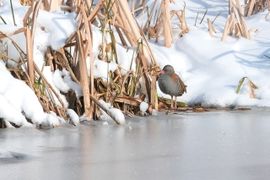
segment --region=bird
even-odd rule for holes
[[[177,96],[180,96],[184,94],[184,93],[188,91],[186,89],[187,87],[178,75],[176,74],[174,69],[173,66],[169,65],[165,65],[161,71],[160,72],[158,78],[158,84],[161,91],[165,94],[167,94],[171,96],[171,109],[175,108],[176,110],[177,106],[176,101]],[[176,99],[173,99],[174,98]]]

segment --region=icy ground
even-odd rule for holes
[[[183,113],[167,116],[163,113],[158,116],[151,116],[129,120],[125,125],[119,127],[113,123],[105,126],[98,122],[93,121],[89,124],[76,127],[60,127],[49,131],[43,130],[21,128],[16,130],[6,129],[0,131],[0,169],[1,179],[22,180],[37,179],[42,180],[53,179],[91,179],[106,180],[110,179],[125,180],[180,180],[196,180],[200,179],[207,180],[268,180],[270,175],[269,167],[270,161],[270,135],[269,110],[254,110],[243,112],[239,111],[199,113]]]

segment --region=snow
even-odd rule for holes
[[[140,111],[144,113],[146,112],[149,106],[148,103],[147,103],[143,101],[142,103],[141,101],[139,108],[140,106]]]
[[[65,96],[61,94],[60,90],[66,90],[62,92],[67,92],[69,88],[67,86],[64,82],[60,74],[60,78],[59,75],[59,71],[56,71],[54,74],[51,70],[51,67],[49,66],[44,66],[42,73],[43,73],[46,78],[46,79],[50,84],[54,90],[58,95],[61,99],[61,100],[64,104],[64,107],[68,107],[68,103]],[[55,94],[52,94],[52,98],[51,100],[55,102],[57,105],[62,106],[61,102],[58,99]],[[63,85],[64,83],[64,87]]]
[[[103,100],[99,100],[99,101],[106,109],[106,110],[110,112],[117,122],[121,125],[125,124],[125,117],[121,110],[113,107],[110,103],[104,102]],[[100,119],[104,121],[112,121],[113,119],[105,112],[101,109],[102,115],[101,113]]]
[[[108,63],[107,62],[96,59],[94,62],[94,77],[97,78],[102,78],[103,80],[107,80],[108,78],[108,72],[114,72],[118,67],[119,66],[115,63],[114,62]],[[88,71],[90,74],[90,65],[88,65]],[[88,57],[88,62],[90,61]]]
[[[34,36],[34,46],[33,50],[35,63],[38,65],[39,69],[42,69],[47,79],[64,102],[67,108],[68,104],[64,96],[62,96],[58,88],[64,92],[70,89],[74,90],[79,98],[82,94],[80,89],[76,83],[72,81],[68,73],[66,72],[57,72],[54,74],[49,67],[44,66],[44,54],[49,46],[56,50],[64,45],[66,40],[76,29],[75,14],[65,14],[62,12],[58,12],[50,13],[40,10],[38,16],[35,35]],[[23,82],[23,81],[13,78],[2,62],[1,61],[0,66],[1,81],[0,96],[1,103],[0,108],[0,118],[4,118],[8,127],[10,122],[19,126],[32,126],[26,119],[29,119],[34,124],[38,126],[44,126],[53,127],[61,125],[64,121],[53,112],[45,113],[38,99],[32,89]],[[13,5],[15,14],[15,19],[16,27],[13,23],[9,0],[2,1],[1,16],[8,25],[4,25],[1,20],[0,30],[7,35],[17,30],[23,26],[23,19],[28,7],[24,7],[19,4],[19,1],[13,1]],[[16,67],[20,57],[18,52],[11,40],[15,41],[21,49],[25,52],[26,48],[25,38],[23,32],[10,37],[10,39],[3,39],[3,43],[8,47],[8,55],[10,59],[7,64],[8,67]],[[61,86],[54,86],[60,82],[61,82]],[[64,78],[61,80],[61,74]],[[60,104],[57,100],[56,103]]]
[[[76,15],[75,13],[66,13],[59,11],[52,12],[48,12],[40,10],[37,17],[34,39],[33,57],[40,70],[44,64],[44,54],[48,47],[50,47],[55,50],[57,50],[65,45],[66,40],[76,29],[76,23],[75,19]],[[13,1],[14,12],[15,16],[15,20],[16,26],[14,26],[10,4],[8,0],[3,1],[4,6],[1,9],[1,16],[5,21],[8,25],[1,24],[0,29],[6,34],[13,32],[18,29],[23,27],[23,19],[29,7],[19,5],[19,1]],[[21,33],[10,37],[18,44],[21,49],[25,52],[26,48],[25,37],[23,33]],[[17,61],[19,58],[19,54],[15,47],[12,44],[10,40],[6,40],[9,46],[8,53],[9,57]],[[16,63],[12,62],[8,62],[10,66],[16,66]]]
[[[30,119],[33,123],[37,125],[41,123],[49,123],[53,126],[56,126],[60,124],[59,117],[55,116],[51,116],[51,115],[44,112],[42,107],[38,99],[32,89],[27,85],[26,85],[24,81],[13,78],[10,73],[5,67],[4,63],[0,61],[0,80],[1,84],[0,89],[0,118],[4,118],[5,120],[15,124],[18,126],[30,126],[26,119]]]
[[[52,80],[56,87],[58,89],[62,92],[66,93],[68,92],[70,88],[64,80],[62,76],[62,72],[58,69],[54,71]]]
[[[268,77],[270,69],[270,38],[269,33],[270,21],[265,18],[269,11],[262,12],[250,17],[245,18],[248,28],[253,32],[250,40],[242,38],[227,37],[225,41],[221,41],[224,25],[228,14],[228,2],[221,0],[190,0],[186,2],[186,17],[190,32],[179,38],[178,19],[173,16],[174,40],[171,48],[164,47],[162,37],[158,43],[151,40],[150,45],[161,68],[167,64],[171,64],[187,86],[187,93],[177,99],[191,105],[200,104],[207,106],[270,106],[270,82]],[[56,51],[63,46],[66,40],[77,28],[75,13],[65,13],[60,11],[48,12],[40,10],[38,15],[36,28],[34,36],[34,45],[33,49],[35,62],[64,103],[65,108],[68,108],[68,102],[62,94],[72,90],[76,93],[77,99],[83,95],[80,85],[74,81],[66,69],[51,71],[50,66],[45,66],[44,54],[49,46]],[[19,126],[31,126],[27,119],[37,125],[53,127],[60,125],[65,121],[52,112],[45,113],[33,90],[20,80],[13,78],[1,60],[0,67],[0,118],[4,118],[7,125],[13,123]],[[116,37],[117,42],[117,55],[119,64],[112,62],[108,63],[97,59],[99,51],[99,46],[102,41],[102,36],[99,28],[93,27],[94,76],[108,80],[108,71],[114,71],[118,69],[124,74],[136,68],[136,63],[132,61],[136,48],[125,48],[120,45],[119,37]],[[6,25],[0,20],[0,31],[7,35],[23,27],[23,19],[28,7],[21,6],[18,1],[13,1],[16,25],[14,25],[10,8],[10,0],[2,0],[0,4],[1,17],[8,23]],[[9,67],[17,67],[20,55],[12,43],[11,39],[17,43],[22,50],[26,50],[25,38],[23,32],[2,40],[2,44],[6,44],[10,60],[5,64]],[[246,76],[259,87],[255,91],[256,98],[250,98],[249,86],[245,82],[239,94],[235,93],[239,80]],[[118,120],[121,125],[125,122],[125,117],[121,111],[102,101],[105,106]],[[213,38],[209,35],[206,21],[207,17],[212,20],[220,13],[214,24],[217,31]],[[74,124],[78,124],[80,118],[72,109],[66,109],[70,119]],[[169,6],[173,10],[179,10],[184,8],[184,0],[179,0]],[[146,12],[137,19],[140,25],[145,24]],[[112,120],[104,111],[100,119],[107,120]],[[148,106],[143,102],[140,106],[140,110],[145,112]],[[158,89],[158,95],[164,97],[171,98],[164,94]],[[90,72],[90,58],[87,59],[88,72]],[[206,8],[207,12],[205,19],[200,23]],[[149,0],[146,5],[151,6],[155,0]],[[195,27],[195,21],[198,11],[199,16]],[[60,104],[54,96],[55,103]],[[108,36],[106,42],[110,44]],[[161,7],[157,4],[156,8]]]
[[[79,124],[80,120],[80,119],[76,112],[72,109],[67,109],[67,115],[68,115],[70,119],[70,123],[76,126],[77,125]]]
[[[57,90],[62,91],[60,92],[66,93],[71,90],[75,92],[77,98],[81,97],[82,95],[82,90],[79,84],[72,80],[70,73],[65,69],[61,70],[58,69],[54,71],[54,72],[49,73],[48,77],[52,73],[52,80],[51,84],[52,84],[55,86],[56,90],[60,96],[63,96]],[[46,69],[50,69],[50,67],[45,67]],[[65,100],[64,96],[62,100],[66,101],[66,98]]]

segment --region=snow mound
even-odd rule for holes
[[[0,80],[1,84],[0,89],[0,117],[7,121],[16,125],[17,126],[30,126],[30,123],[25,119],[29,119],[33,124],[38,125],[44,123],[48,123],[52,126],[56,126],[60,125],[63,121],[59,120],[59,117],[50,113],[49,114],[44,112],[42,107],[40,103],[33,90],[23,81],[14,78],[6,68],[2,61],[0,63]]]
[[[76,126],[77,125],[80,123],[80,119],[76,112],[72,109],[67,109],[67,114],[69,117],[70,123]]]
[[[102,100],[99,100],[100,103],[105,107],[107,111],[109,111],[118,123],[122,125],[125,124],[125,117],[121,110],[113,107],[110,103],[107,103]],[[102,115],[101,114],[100,119],[105,121],[109,121],[113,120],[108,114],[101,109]]]

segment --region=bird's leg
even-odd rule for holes
[[[177,109],[177,96],[175,96],[174,105],[175,105],[174,108]]]
[[[173,104],[173,96],[171,96],[171,108],[170,109],[172,110],[174,105]]]

